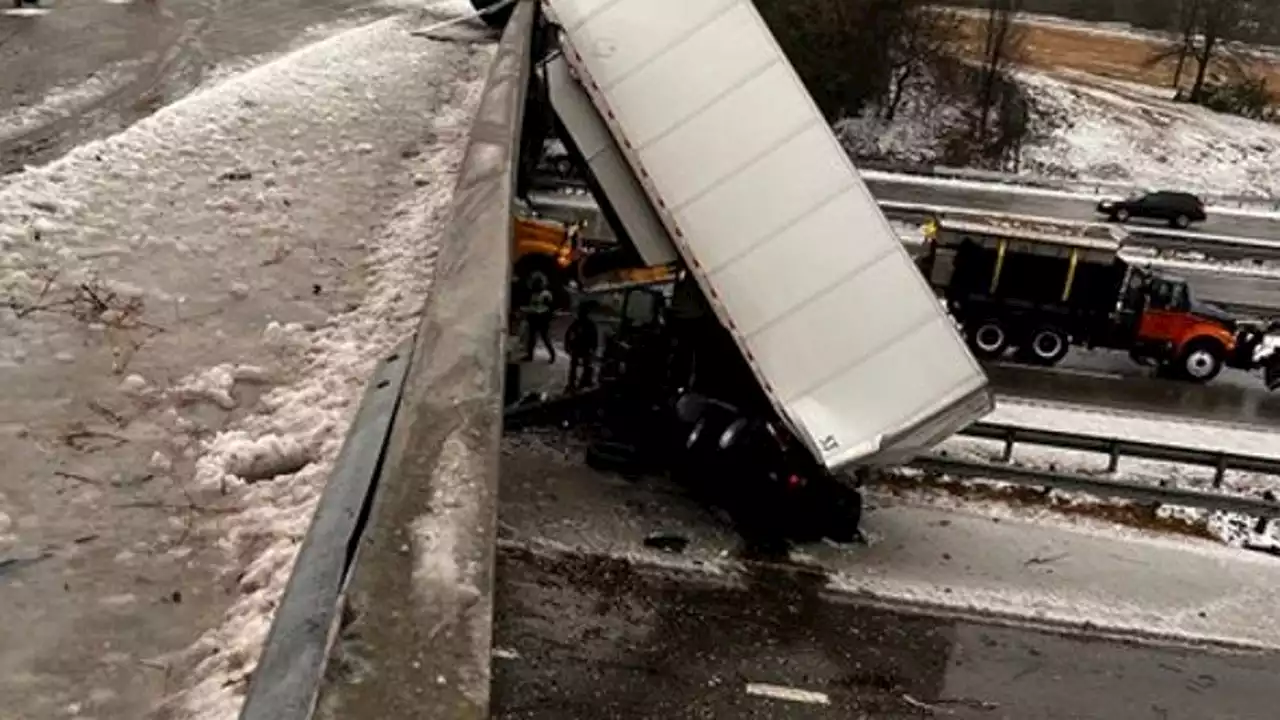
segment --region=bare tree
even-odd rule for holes
[[[988,0],[986,20],[983,39],[983,61],[978,91],[975,136],[980,145],[985,143],[989,129],[990,114],[996,103],[998,85],[1019,58],[1025,38],[1023,30],[1016,20],[1024,5],[1024,0]]]
[[[882,116],[887,121],[894,120],[908,87],[921,76],[930,65],[940,60],[948,51],[952,42],[959,34],[960,18],[955,12],[939,8],[931,8],[920,5],[906,10],[894,36],[888,39],[889,88],[887,98],[883,105]]]
[[[1199,32],[1200,36],[1195,55],[1198,70],[1188,98],[1193,102],[1199,101],[1203,95],[1205,82],[1209,68],[1217,55],[1224,47],[1224,40],[1228,39],[1243,23],[1251,6],[1250,0],[1207,0],[1202,6],[1200,14]]]

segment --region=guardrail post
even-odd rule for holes
[[[1107,473],[1113,473],[1117,471],[1120,455],[1120,444],[1114,440],[1109,443],[1108,450],[1108,460]]]
[[[1225,472],[1227,468],[1227,458],[1225,454],[1219,454],[1216,459],[1215,468],[1215,473],[1213,483],[1214,489],[1221,489],[1224,481]]]
[[[1016,441],[1016,429],[1010,428],[1006,430],[1004,441],[1004,445],[1001,457],[1001,461],[1007,463],[1012,461],[1013,448]]]

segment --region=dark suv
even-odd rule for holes
[[[1107,216],[1110,220],[1125,223],[1131,218],[1144,218],[1162,220],[1177,228],[1186,228],[1193,222],[1200,222],[1206,219],[1205,205],[1201,199],[1189,193],[1166,191],[1157,191],[1132,196],[1123,200],[1101,200],[1097,206],[1097,211]]]

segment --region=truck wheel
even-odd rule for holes
[[[1182,377],[1193,382],[1202,383],[1208,382],[1219,374],[1223,366],[1224,354],[1221,346],[1216,343],[1208,341],[1191,342],[1182,354],[1175,368]]]
[[[995,319],[988,319],[972,325],[969,334],[969,344],[975,355],[981,359],[995,359],[1002,355],[1008,347],[1009,343],[1008,333],[1002,323]]]
[[[1059,329],[1051,327],[1043,327],[1036,330],[1032,335],[1027,345],[1026,354],[1031,361],[1039,365],[1048,366],[1055,365],[1065,358],[1070,348],[1068,336]]]
[[[1184,214],[1180,214],[1171,221],[1173,227],[1181,229],[1186,229],[1190,224],[1190,218]]]
[[[1121,208],[1116,211],[1113,216],[1117,222],[1123,223],[1127,222],[1130,217],[1130,213],[1127,209]]]

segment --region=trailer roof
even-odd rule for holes
[[[1057,227],[1052,225],[1033,225],[998,224],[987,222],[974,222],[943,218],[935,220],[940,233],[946,231],[989,236],[999,239],[1014,239],[1115,253],[1120,250],[1121,242],[1111,235],[1108,227],[1094,224]],[[1075,235],[1067,234],[1073,229],[1080,233]],[[1060,230],[1065,232],[1054,232]]]

